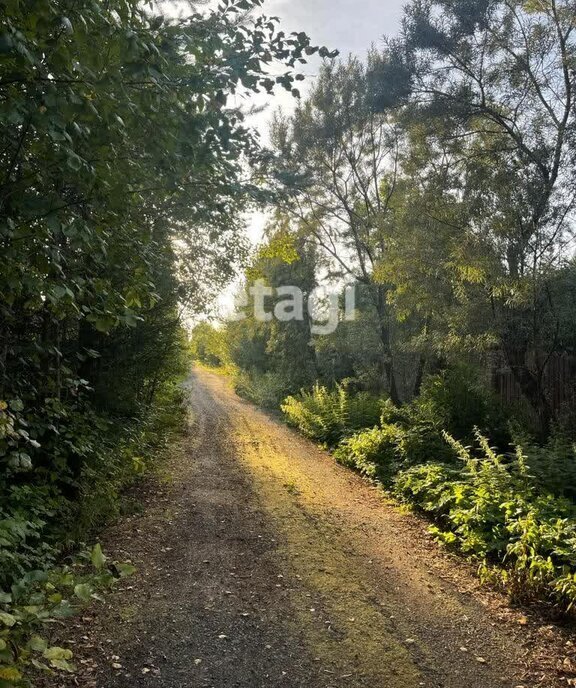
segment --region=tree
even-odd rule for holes
[[[135,418],[146,413],[159,390],[180,365],[183,310],[197,312],[231,275],[233,261],[244,252],[242,212],[266,194],[256,183],[262,158],[257,135],[248,128],[235,101],[253,92],[294,87],[296,66],[316,51],[304,34],[283,34],[274,20],[255,14],[263,0],[223,0],[218,9],[177,19],[163,17],[138,0],[46,0],[42,2],[9,0],[3,3],[0,30],[0,437],[0,501],[10,509],[14,486],[42,488],[61,506],[62,492],[69,498],[65,509],[53,509],[36,532],[78,514],[81,490],[96,489],[114,455],[111,445],[129,434]]]
[[[481,342],[494,335],[524,393],[538,412],[543,429],[548,426],[552,411],[542,383],[547,363],[559,344],[556,332],[560,326],[549,298],[549,279],[565,260],[572,235],[576,187],[571,170],[574,159],[574,81],[576,12],[570,2],[551,0],[534,2],[477,0],[465,3],[414,0],[406,9],[403,41],[394,43],[373,72],[373,84],[378,82],[378,70],[386,76],[394,72],[390,65],[400,65],[406,87],[402,97],[410,92],[410,114],[420,142],[413,142],[411,157],[420,159],[419,181],[442,190],[441,203],[420,204],[432,228],[453,223],[455,259],[473,279],[458,281],[471,283],[475,302],[483,313],[489,312]],[[376,94],[386,92],[386,84],[381,81]]]
[[[389,212],[396,185],[399,155],[400,133],[393,118],[375,111],[369,88],[368,72],[377,56],[372,54],[366,67],[356,58],[324,65],[310,95],[289,119],[278,117],[273,128],[273,137],[282,167],[279,177],[285,197],[284,208],[299,220],[331,263],[329,275],[355,281],[365,286],[375,313],[374,321],[381,349],[381,363],[380,374],[382,385],[396,404],[400,401],[394,365],[394,321],[387,302],[388,286],[374,280],[374,269],[383,258],[387,249],[383,227]]]
[[[265,399],[265,405],[277,406],[288,395],[310,385],[318,376],[316,356],[309,311],[309,300],[316,285],[316,249],[306,233],[293,232],[289,218],[279,212],[267,228],[265,242],[258,250],[246,272],[245,292],[249,295],[251,288],[259,282],[272,293],[264,299],[264,308],[269,317],[266,321],[259,320],[252,307],[253,303],[249,297],[242,319],[227,324],[227,333],[232,361],[247,375],[252,389],[264,388],[265,392],[259,400]],[[294,287],[299,291],[297,299],[293,293]],[[258,398],[258,391],[247,395]],[[280,312],[283,317],[273,317]]]

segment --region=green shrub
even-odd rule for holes
[[[399,406],[395,405],[390,399],[387,399],[382,402],[380,418],[380,423],[382,426],[387,425],[397,425],[405,429],[411,425],[414,421],[414,401],[410,404],[406,404]]]
[[[534,477],[536,483],[544,490],[560,496],[566,496],[574,499],[576,495],[576,446],[573,440],[561,432],[554,432],[543,446],[522,437],[515,438],[515,442],[522,448],[530,474]]]
[[[72,506],[54,486],[42,485],[10,485],[2,491],[3,503],[0,509],[0,587],[23,575],[27,571],[53,564],[57,558],[60,550],[57,537],[49,532],[55,518],[69,523]]]
[[[63,553],[69,553],[80,543],[92,538],[96,532],[120,513],[122,492],[156,459],[176,430],[183,425],[183,393],[180,385],[173,381],[161,385],[152,404],[142,408],[137,417],[114,422],[97,413],[86,404],[79,402],[65,404],[55,399],[47,399],[42,410],[20,411],[19,424],[26,423],[25,427],[38,446],[27,449],[30,462],[13,462],[14,454],[22,455],[23,449],[9,438],[0,439],[0,466],[4,469],[0,476],[0,587],[8,586],[31,570],[47,569],[55,565]],[[8,415],[8,408],[0,409],[0,421]]]
[[[445,441],[442,428],[436,423],[418,419],[414,424],[408,426],[398,437],[398,452],[400,461],[403,467],[407,467],[432,462],[454,462],[457,458],[455,452]]]
[[[496,432],[498,445],[507,445],[509,440],[503,413],[498,402],[472,369],[461,366],[426,378],[420,396],[409,404],[397,408],[389,400],[382,406],[381,425],[396,424],[404,430],[399,438],[398,449],[400,460],[404,467],[413,466],[430,462],[456,462],[457,456],[453,449],[444,439],[443,433],[447,431],[460,440],[472,440],[475,426],[484,431],[488,429],[492,438]]]
[[[343,465],[356,469],[368,477],[388,482],[397,468],[398,462],[398,452],[397,448],[399,435],[403,432],[395,425],[387,425],[383,427],[376,427],[363,431],[343,440],[339,445],[334,454],[337,461]]]
[[[282,401],[290,391],[290,384],[278,374],[270,371],[265,373],[239,371],[235,377],[234,386],[235,390],[238,395],[259,406],[268,409],[278,409]]]
[[[131,564],[116,562],[109,568],[99,544],[90,552],[85,552],[78,556],[73,563],[49,570],[31,570],[3,591],[0,587],[0,687],[5,688],[31,685],[29,681],[30,675],[37,671],[53,674],[57,672],[74,672],[74,666],[71,662],[73,655],[72,650],[49,645],[49,627],[72,615],[92,600],[101,600],[100,592],[111,587],[119,579],[132,574],[135,569]]]
[[[396,495],[408,503],[416,505],[424,512],[438,517],[448,513],[456,499],[455,491],[451,488],[461,475],[460,470],[438,463],[429,463],[425,465],[417,466],[401,471],[395,476],[393,488]]]
[[[518,448],[514,457],[500,455],[491,449],[486,439],[478,433],[477,440],[484,454],[478,459],[453,439],[447,438],[464,462],[463,468],[459,470],[440,464],[430,464],[413,468],[399,473],[394,482],[394,491],[401,498],[416,505],[435,519],[436,523],[432,530],[438,539],[480,559],[484,576],[497,580],[515,597],[536,597],[550,600],[569,609],[576,600],[576,507],[569,500],[544,493],[539,488],[538,479],[531,474],[525,455]]]
[[[510,441],[507,415],[498,400],[485,382],[480,379],[474,369],[466,366],[459,366],[425,378],[420,395],[409,404],[397,408],[388,400],[383,406],[381,424],[397,424],[408,432],[405,438],[406,448],[401,450],[407,463],[412,465],[432,460],[443,462],[455,457],[443,438],[442,432],[446,431],[460,440],[472,441],[475,427],[489,435],[498,446],[507,447]]]
[[[426,421],[442,428],[458,439],[469,440],[473,438],[475,428],[478,428],[500,447],[506,447],[510,441],[506,413],[500,401],[492,391],[488,382],[480,377],[477,371],[470,366],[458,365],[439,374],[430,376],[425,379],[419,396],[413,403],[412,420]]]
[[[311,392],[303,391],[298,395],[287,397],[281,407],[289,423],[297,428],[308,437],[332,447],[336,446],[340,440],[363,428],[376,425],[381,414],[381,403],[376,397],[364,392],[353,395],[349,393],[344,384],[338,385],[333,391],[316,383]]]

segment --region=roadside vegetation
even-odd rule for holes
[[[568,434],[558,429],[544,447],[514,436],[506,443],[507,451],[494,448],[484,433],[497,434],[499,428],[463,426],[458,401],[448,395],[446,375],[429,378],[420,398],[398,410],[386,405],[379,423],[355,433],[349,432],[336,443],[330,443],[337,461],[381,483],[399,499],[415,507],[434,521],[431,532],[444,544],[478,560],[481,577],[507,590],[516,601],[544,600],[559,609],[570,610],[576,601],[576,516],[574,470],[576,463],[576,447]],[[316,440],[326,442],[325,427],[334,425],[332,414],[326,414],[311,395],[304,393],[295,398],[289,398],[282,408],[289,423]],[[481,420],[484,399],[477,393],[476,419]],[[337,409],[343,411],[339,426],[346,424],[346,406],[341,404]]]
[[[559,0],[455,3],[433,0],[406,4],[402,33],[363,60],[353,57],[328,62],[293,114],[277,114],[271,130],[275,156],[276,196],[262,243],[244,271],[246,288],[258,280],[273,288],[265,302],[268,314],[290,299],[278,295],[278,286],[298,286],[306,303],[319,283],[330,287],[344,304],[344,285],[356,288],[355,319],[342,318],[333,334],[315,335],[310,317],[260,319],[249,305],[241,316],[212,326],[203,322],[193,333],[195,358],[233,370],[237,392],[259,405],[282,410],[289,423],[333,451],[337,461],[360,471],[430,517],[436,538],[478,561],[482,577],[506,589],[516,600],[543,602],[564,613],[576,603],[576,397],[575,352],[576,348],[575,177],[576,13],[572,4]]]

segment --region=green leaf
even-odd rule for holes
[[[51,660],[51,665],[55,668],[62,671],[66,671],[71,673],[75,671],[75,665],[71,664],[66,660],[62,659],[58,659],[54,660]]]
[[[68,649],[62,648],[57,646],[53,646],[46,649],[43,653],[43,657],[51,662],[61,660],[67,660],[73,658],[73,653]]]
[[[12,627],[15,625],[17,620],[15,616],[6,612],[0,612],[0,622],[2,622],[5,626]]]
[[[86,584],[77,584],[74,589],[74,593],[81,601],[88,602],[91,598],[91,596],[93,591],[90,585]]]
[[[129,563],[117,563],[116,566],[119,572],[121,578],[127,577],[133,575],[137,570],[135,566]]]
[[[30,640],[28,644],[29,648],[34,651],[39,652],[45,652],[48,647],[47,641],[41,637],[37,635],[33,635]]]
[[[97,570],[101,570],[105,566],[106,558],[103,553],[100,543],[97,543],[94,547],[91,554],[91,561],[93,565]]]
[[[0,680],[8,681],[13,682],[18,681],[22,679],[22,675],[20,671],[14,667],[0,667]]]

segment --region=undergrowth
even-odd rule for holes
[[[58,420],[58,450],[66,453],[66,462],[58,463],[58,453],[52,452],[50,465],[14,464],[6,470],[0,486],[1,505],[0,510],[0,688],[31,686],[30,671],[74,671],[71,650],[49,646],[46,638],[51,625],[71,615],[84,604],[96,599],[118,579],[132,572],[132,565],[115,562],[109,566],[98,544],[90,553],[84,552],[82,543],[92,540],[103,527],[123,513],[125,506],[124,493],[131,484],[158,463],[184,424],[183,392],[178,379],[173,377],[159,388],[153,402],[131,419],[110,419],[84,408],[77,414],[66,408]],[[5,428],[13,404],[6,404],[0,416]],[[79,467],[76,471],[70,457],[74,457]],[[4,434],[5,455],[9,446]]]
[[[303,434],[330,447],[336,446],[340,440],[361,428],[377,424],[381,410],[381,402],[375,397],[365,392],[354,395],[348,392],[344,382],[331,390],[317,383],[310,392],[303,390],[299,395],[286,398],[281,408],[288,422],[299,429]]]
[[[47,570],[31,570],[0,592],[0,688],[28,687],[33,684],[32,676],[39,671],[55,675],[59,672],[74,672],[73,654],[70,649],[49,644],[50,629],[54,624],[75,614],[84,606],[94,600],[102,600],[101,593],[111,588],[120,579],[132,574],[136,569],[129,563],[115,562],[108,564],[100,546],[96,545],[91,552],[81,552],[69,563]]]
[[[440,542],[478,561],[481,578],[499,586],[517,601],[543,601],[566,613],[576,604],[576,507],[573,499],[576,492],[576,448],[567,433],[557,430],[543,446],[513,430],[491,395],[470,377],[457,371],[429,378],[420,397],[410,404],[398,408],[387,401],[380,403],[367,395],[350,396],[344,387],[328,390],[317,385],[313,390],[287,399],[282,406],[288,422],[307,436],[332,448],[337,461],[381,483],[399,499],[426,514],[433,522],[430,530]]]
[[[414,505],[433,518],[435,525],[430,529],[438,540],[480,560],[480,570],[482,578],[498,583],[517,601],[540,599],[570,610],[576,601],[576,506],[569,500],[544,490],[530,463],[536,456],[528,457],[519,446],[513,455],[499,454],[491,448],[486,438],[477,432],[478,451],[475,453],[447,435],[446,439],[458,453],[463,466],[455,468],[436,463],[418,466],[398,473],[392,481],[393,492],[403,500]]]

